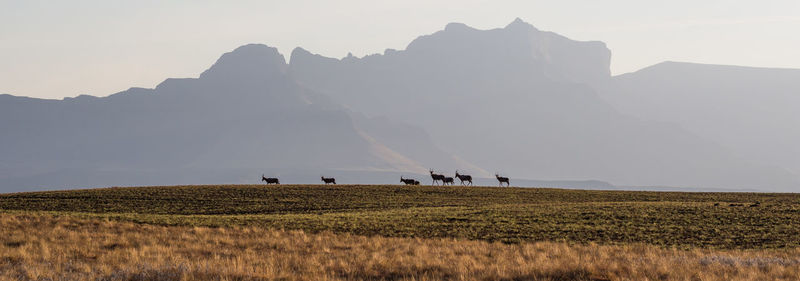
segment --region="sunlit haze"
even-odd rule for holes
[[[417,1],[362,1],[0,1],[0,93],[47,98],[58,98],[83,94],[104,96],[133,87],[153,87],[168,77],[194,77],[207,68],[223,53],[247,43],[262,43],[276,47],[287,58],[293,48],[300,46],[312,52],[332,57],[344,57],[350,52],[356,56],[381,53],[387,48],[402,49],[417,36],[441,30],[449,22],[460,22],[479,29],[489,29],[503,27],[518,17],[542,30],[552,31],[575,40],[596,40],[605,42],[612,51],[612,74],[631,72],[666,60],[768,67],[800,68],[800,35],[800,2],[789,0],[759,1],[692,1],[684,0],[663,2],[624,0],[602,1]]]

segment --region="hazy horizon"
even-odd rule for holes
[[[624,0],[611,2],[475,1],[376,3],[368,1],[354,1],[330,3],[284,2],[145,2],[74,1],[61,3],[30,1],[4,1],[0,10],[0,73],[0,93],[43,98],[71,97],[83,94],[105,96],[133,87],[153,88],[167,77],[196,77],[221,54],[249,43],[263,43],[275,47],[286,56],[297,46],[324,56],[340,58],[350,53],[358,57],[381,52],[388,48],[402,49],[417,36],[434,32],[455,21],[480,29],[501,28],[518,17],[544,31],[552,31],[576,40],[605,42],[612,51],[611,71],[614,75],[631,72],[664,61],[670,61],[780,68],[800,68],[800,54],[794,51],[800,46],[800,38],[788,35],[800,28],[800,3],[793,1],[770,1],[766,3],[727,3],[723,1],[652,3]]]
[[[255,174],[294,170],[305,176],[356,170],[362,180],[376,177],[378,171],[424,175],[431,169],[456,170],[491,179],[492,170],[517,179],[556,180],[563,187],[587,186],[579,181],[591,180],[593,186],[663,186],[745,190],[794,191],[800,184],[796,126],[798,116],[791,105],[797,104],[800,71],[733,67],[684,63],[663,63],[630,75],[611,77],[609,48],[599,41],[580,41],[538,29],[520,19],[497,29],[479,30],[464,24],[451,24],[431,34],[419,36],[404,49],[360,58],[334,59],[297,48],[288,55],[264,44],[248,44],[225,53],[197,78],[167,79],[154,88],[135,88],[104,98],[85,97],[60,100],[41,100],[0,95],[0,154],[5,156],[0,166],[0,188],[174,184],[194,182],[253,182]]]

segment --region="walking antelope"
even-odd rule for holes
[[[333,184],[335,185],[336,183],[335,178],[326,178],[323,176],[321,176],[321,180],[327,185],[328,184]]]
[[[262,176],[262,182],[266,182],[268,184],[280,184],[279,179],[277,178],[266,178],[263,173]]]
[[[454,178],[452,177],[444,177],[442,180],[443,185],[448,185],[446,184],[453,185],[454,181]]]
[[[502,177],[497,174],[495,174],[496,177],[498,181],[500,186],[502,186],[503,183],[506,183],[506,186],[510,186],[510,182],[508,177]]]
[[[434,172],[432,169],[429,171],[432,179],[432,184],[435,185],[437,181],[441,181],[443,183],[445,179],[445,176],[443,175],[434,173]]]
[[[406,179],[401,176],[400,181],[404,183],[406,185],[418,185],[419,183],[420,182],[414,179]]]
[[[469,175],[460,175],[456,169],[455,176],[455,177],[459,179],[462,185],[464,185],[465,182],[468,182],[470,186],[471,185],[473,184],[472,181],[472,177]]]

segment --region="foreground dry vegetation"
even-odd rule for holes
[[[766,250],[678,250],[640,244],[615,246],[577,245],[550,242],[507,244],[439,238],[429,239],[370,237],[326,232],[311,234],[300,231],[283,231],[249,227],[221,227],[217,228],[147,225],[96,219],[88,220],[67,216],[4,213],[0,218],[0,280],[796,280],[800,279],[800,249]]]

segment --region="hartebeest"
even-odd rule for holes
[[[472,181],[472,177],[469,175],[460,175],[456,169],[455,176],[455,177],[459,179],[462,185],[464,185],[465,182],[468,182],[470,186],[471,185],[473,184]]]
[[[406,185],[418,185],[419,183],[420,182],[414,179],[406,179],[401,176],[400,181],[404,183]]]
[[[333,184],[335,185],[336,183],[335,178],[326,178],[323,176],[321,176],[321,180],[327,185],[328,184]]]
[[[495,174],[496,177],[499,183],[499,187],[500,185],[502,188],[502,184],[505,183],[507,187],[510,186],[510,182],[508,177],[502,177],[497,174]]]
[[[262,182],[266,182],[268,184],[280,184],[280,183],[278,178],[266,178],[263,173],[262,176]]]
[[[454,182],[454,178],[452,177],[444,177],[442,181],[443,185],[448,185],[446,184],[452,185]]]
[[[445,177],[444,175],[434,173],[434,172],[432,169],[429,171],[432,179],[432,184],[435,185],[437,181],[444,181]]]

